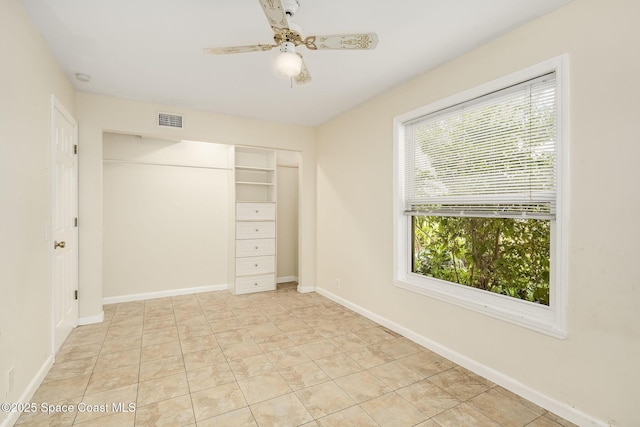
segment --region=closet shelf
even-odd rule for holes
[[[237,165],[235,166],[236,170],[256,171],[261,171],[270,172],[275,171],[275,168],[262,167],[248,166],[241,166]]]
[[[238,185],[248,185],[267,186],[273,186],[276,184],[274,183],[268,183],[249,181],[236,181],[235,183]]]

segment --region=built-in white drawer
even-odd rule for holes
[[[251,239],[249,240],[238,240],[236,243],[236,257],[248,257],[252,256],[275,255],[275,239]]]
[[[272,221],[268,222],[236,222],[236,239],[242,239],[275,238],[275,222]]]
[[[271,273],[275,271],[275,256],[262,256],[258,257],[236,258],[236,276],[240,276],[258,274]]]
[[[276,207],[275,203],[236,203],[236,220],[276,220]]]
[[[265,291],[275,290],[275,274],[268,274],[266,275],[252,276],[246,277],[242,277],[236,278],[236,286],[235,293],[238,294]]]

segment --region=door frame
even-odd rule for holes
[[[49,171],[50,187],[49,225],[48,229],[49,233],[50,271],[50,284],[51,306],[50,320],[51,322],[51,330],[50,345],[51,353],[55,358],[56,350],[56,321],[55,317],[56,309],[56,297],[54,267],[54,253],[53,242],[54,238],[53,233],[55,229],[54,224],[54,212],[56,192],[55,185],[55,136],[55,117],[56,111],[72,124],[74,129],[73,132],[74,144],[79,147],[78,134],[78,124],[76,120],[73,116],[56,97],[52,93],[50,107],[50,139],[49,143],[50,153]],[[73,175],[74,189],[73,193],[74,199],[74,212],[76,219],[78,216],[79,201],[78,158],[77,154],[74,158]],[[76,291],[78,288],[78,271],[79,267],[78,256],[78,237],[79,223],[73,232],[73,256],[75,263],[75,267],[72,273],[75,281]],[[79,315],[78,304],[79,298],[74,302],[76,305],[75,311],[74,328],[77,327]]]

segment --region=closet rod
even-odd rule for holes
[[[230,168],[220,167],[206,166],[184,165],[177,164],[159,163],[147,162],[126,160],[112,159],[103,159],[103,162],[108,163],[131,164],[145,165],[160,166],[178,167],[189,168],[212,169],[219,170],[233,170]]]

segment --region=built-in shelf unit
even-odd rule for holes
[[[229,268],[229,287],[232,293],[239,294],[275,290],[276,284],[276,186],[277,179],[276,168],[276,150],[270,149],[236,146],[231,148],[230,156],[233,166],[232,194],[234,210],[231,214],[231,230],[235,230],[230,239],[230,250],[231,260]]]

